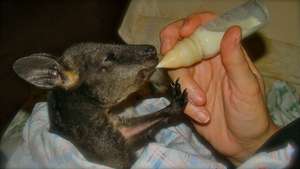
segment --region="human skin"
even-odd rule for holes
[[[269,115],[266,107],[265,98],[264,84],[260,74],[241,45],[241,32],[239,26],[233,26],[226,31],[222,40],[219,54],[209,59],[204,60],[190,67],[170,70],[169,69],[168,73],[172,80],[180,79],[179,82],[183,89],[187,89],[188,95],[188,103],[185,109],[185,113],[193,119],[192,122],[198,133],[204,137],[215,149],[226,157],[237,166],[248,158],[273,134],[279,129],[272,121]],[[161,54],[164,55],[180,40],[191,35],[196,28],[215,18],[215,14],[208,12],[202,12],[193,14],[183,19],[174,22],[166,26],[160,33],[161,47]]]

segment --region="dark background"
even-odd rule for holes
[[[18,109],[23,105],[25,101],[31,98],[31,94],[35,92],[33,88],[24,81],[18,78],[12,69],[12,64],[16,59],[30,54],[36,52],[47,52],[59,56],[66,48],[75,43],[89,41],[99,42],[118,43],[122,42],[117,33],[118,28],[129,4],[129,0],[1,0],[0,5],[0,82],[0,136],[14,116]]]

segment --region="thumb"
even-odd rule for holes
[[[251,70],[246,58],[246,54],[242,49],[241,42],[240,44],[241,38],[241,31],[239,27],[238,26],[234,26],[230,28],[225,32],[225,33],[221,43],[221,49],[222,61],[228,76],[230,80],[236,88],[240,89],[240,91],[244,91],[244,89],[247,89],[250,93],[251,88],[256,89],[258,84],[254,75]]]

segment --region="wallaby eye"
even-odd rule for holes
[[[107,52],[106,59],[105,57],[104,61],[116,61],[117,58],[116,57],[114,53],[113,52],[109,52],[108,54]]]
[[[105,67],[101,67],[101,72],[105,73],[106,71],[107,73],[107,68]]]

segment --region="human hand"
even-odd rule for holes
[[[241,37],[241,32],[239,27],[235,26],[228,29],[222,39],[220,53],[212,58],[204,60],[190,67],[170,70],[168,72],[172,80],[180,79],[182,89],[186,88],[188,93],[188,103],[185,109],[185,113],[193,119],[193,123],[197,131],[218,151],[224,155],[235,164],[238,165],[250,156],[277,130],[277,126],[271,120],[267,110],[264,98],[265,97],[263,80],[240,43]],[[170,24],[162,30],[160,35],[161,41],[161,53],[164,54],[171,49],[180,40],[191,35],[197,27],[215,18],[214,14],[207,12],[203,13],[197,13]]]

